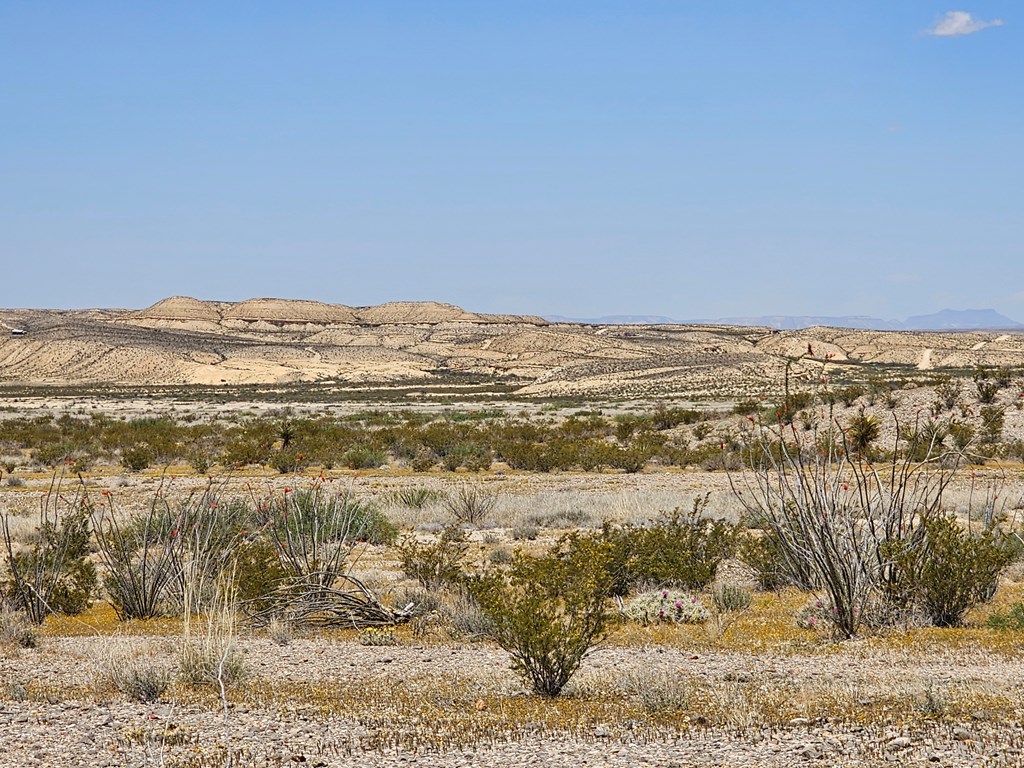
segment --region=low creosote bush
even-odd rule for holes
[[[612,594],[621,596],[627,594],[631,587],[649,583],[686,589],[701,589],[713,581],[720,563],[735,551],[738,532],[737,527],[722,520],[713,520],[702,515],[709,497],[697,497],[689,513],[678,509],[666,514],[648,526],[615,528],[606,524],[599,537],[610,544],[612,553]]]
[[[470,592],[492,624],[491,634],[499,645],[511,654],[513,668],[527,679],[536,693],[551,697],[557,696],[579,667],[584,657],[605,635],[610,617],[606,597],[610,589],[610,545],[594,538],[563,541],[542,557],[531,557],[518,552],[507,572],[486,574],[469,582]]]
[[[975,534],[965,529],[950,515],[935,514],[924,518],[920,530],[923,537],[923,546],[914,546],[906,540],[894,543],[886,550],[897,567],[903,592],[926,612],[935,626],[944,627],[959,626],[968,610],[991,598],[1000,573],[1013,559],[1014,551],[1006,536],[991,528]]]
[[[463,561],[469,546],[461,530],[455,527],[448,527],[442,531],[441,535],[436,543],[422,543],[410,536],[396,546],[403,572],[408,576],[416,579],[427,591],[457,584],[463,579]]]
[[[146,445],[138,445],[127,449],[122,452],[121,459],[122,466],[131,471],[136,472],[143,471],[153,464],[155,458],[152,451]]]
[[[701,624],[710,618],[710,611],[703,605],[698,597],[676,590],[662,589],[644,593],[629,601],[623,609],[623,615],[626,619],[646,625],[660,623]]]

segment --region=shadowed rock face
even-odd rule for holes
[[[396,302],[373,307],[352,307],[301,300],[255,299],[234,303],[171,297],[143,310],[0,310],[0,322],[8,327],[0,337],[0,381],[15,383],[222,384],[260,384],[328,380],[373,384],[437,378],[455,372],[517,380],[524,395],[747,397],[777,388],[789,359],[801,358],[790,371],[797,376],[831,366],[892,366],[923,370],[1024,364],[1024,332],[933,333],[853,330],[821,327],[790,331],[731,326],[550,324],[537,317],[476,314],[447,303]],[[13,327],[26,330],[25,336],[11,337]]]

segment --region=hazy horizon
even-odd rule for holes
[[[8,4],[0,6],[0,59],[5,120],[0,123],[0,251],[3,261],[0,307],[144,307],[173,294],[232,301],[271,295],[361,306],[405,299],[450,302],[478,312],[578,316],[651,314],[685,319],[783,314],[898,318],[976,306],[1024,318],[1024,147],[1024,104],[1014,97],[1023,74],[1020,7],[1005,0],[957,6],[927,2],[624,2],[419,3],[382,1],[272,5]]]

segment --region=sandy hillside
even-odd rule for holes
[[[625,397],[675,394],[696,397],[749,396],[780,382],[788,360],[803,356],[794,373],[830,366],[841,376],[860,366],[896,366],[921,371],[1024,364],[1024,333],[937,333],[881,332],[823,328],[789,331],[723,326],[677,326],[553,324],[532,316],[487,315],[436,302],[396,302],[370,307],[351,307],[312,301],[257,298],[235,303],[171,297],[142,310],[0,310],[0,324],[26,331],[23,336],[0,336],[0,381],[13,384],[112,383],[129,385],[264,384],[316,381],[379,383],[437,380],[460,373],[515,380],[525,395],[550,396],[595,395]]]

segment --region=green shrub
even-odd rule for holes
[[[625,574],[616,574],[616,583],[621,586],[622,576],[630,585],[645,584],[672,585],[687,589],[701,589],[713,581],[720,563],[734,552],[738,533],[737,527],[719,519],[712,520],[703,516],[709,496],[697,497],[688,513],[677,508],[670,513],[665,513],[650,526],[624,529],[620,536],[615,536],[615,551],[621,568],[624,559]]]
[[[605,635],[609,620],[606,596],[610,589],[610,547],[596,538],[578,538],[567,547],[565,542],[541,557],[531,557],[519,552],[505,574],[486,574],[470,582],[469,586],[483,613],[492,624],[491,635],[511,655],[513,668],[527,679],[536,693],[551,697],[557,696],[579,667],[584,657]]]
[[[284,448],[272,453],[267,460],[267,464],[281,474],[293,474],[301,472],[306,468],[306,459],[304,454],[292,448]]]
[[[858,385],[850,385],[835,390],[835,395],[844,406],[851,408],[858,398],[865,394],[865,387]]]
[[[736,403],[732,409],[732,413],[736,415],[749,416],[759,415],[763,409],[763,405],[756,400],[747,399]]]
[[[289,572],[282,564],[276,548],[272,542],[265,538],[260,537],[243,543],[237,550],[233,560],[233,569],[234,584],[239,602],[251,614],[261,613],[271,607],[275,601],[274,596],[279,587],[284,585],[289,576]]]
[[[972,425],[958,421],[952,421],[949,425],[948,430],[955,446],[959,450],[963,450],[967,448],[975,437],[975,429]]]
[[[39,464],[48,467],[56,467],[64,463],[67,458],[72,454],[74,448],[70,445],[65,443],[51,443],[33,450],[33,459]]]
[[[816,584],[814,573],[805,560],[791,560],[785,557],[785,549],[780,544],[777,531],[767,530],[762,532],[746,531],[739,540],[737,551],[739,559],[755,571],[759,589],[767,591],[775,590],[788,585],[792,585],[807,591],[813,590]]]
[[[952,516],[937,514],[924,518],[920,531],[924,546],[916,547],[906,540],[895,543],[886,550],[899,570],[899,581],[902,593],[907,594],[927,613],[934,625],[941,627],[960,626],[966,612],[976,605],[991,598],[1000,573],[1013,558],[1014,552],[1006,536],[992,528],[976,534],[966,530]]]
[[[1007,612],[995,612],[987,618],[986,624],[989,628],[1003,630],[1024,630],[1024,602],[1018,602],[1012,605]]]
[[[422,543],[410,536],[396,547],[403,572],[411,578],[415,578],[427,591],[460,583],[463,577],[463,561],[469,545],[459,529],[452,527],[444,529],[437,543]]]
[[[981,436],[982,442],[991,444],[997,442],[1001,436],[1005,421],[1005,414],[1002,408],[995,406],[983,406],[980,410],[980,414],[982,423]]]
[[[371,469],[379,467],[386,463],[386,457],[383,452],[364,447],[354,447],[347,451],[342,458],[342,462],[347,468],[356,470],[363,469]]]
[[[142,471],[150,467],[153,463],[155,459],[153,451],[147,445],[136,445],[123,451],[121,457],[122,466],[131,471],[136,472]]]
[[[187,459],[189,463],[198,474],[207,474],[211,466],[211,459],[207,452],[200,449],[194,449],[188,453]]]
[[[427,472],[433,469],[437,462],[437,457],[435,453],[428,448],[422,448],[410,459],[409,464],[410,468],[415,472]]]

